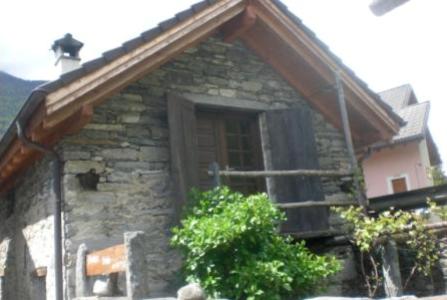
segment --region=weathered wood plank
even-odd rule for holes
[[[334,207],[339,206],[337,207],[346,206],[357,206],[358,204],[357,202],[349,201],[303,201],[305,202],[300,202],[280,203],[276,203],[276,206],[283,209],[294,208],[300,208],[319,207]]]
[[[271,153],[271,157],[272,167],[277,170],[314,170],[319,168],[315,139],[310,111],[304,108],[296,109],[281,110],[269,111],[265,113]],[[307,201],[310,199],[317,201],[323,201],[324,197],[321,182],[319,177],[300,176],[288,177],[274,177],[275,194],[271,196],[276,203],[285,203]],[[282,230],[286,232],[295,232],[317,230],[324,230],[328,228],[328,211],[327,207],[308,207],[306,208],[290,208],[286,210],[287,221],[282,224]]]
[[[269,171],[271,170],[261,171],[227,171],[223,170],[219,172],[219,176],[236,177],[271,177],[294,176],[308,176],[331,177],[336,177],[351,176],[353,172],[346,170],[320,170],[302,169],[297,170],[277,170]],[[208,175],[213,175],[210,171]]]
[[[187,195],[191,188],[197,186],[199,182],[198,175],[197,141],[195,108],[194,103],[179,96],[170,94],[168,97],[168,118],[170,137],[170,144],[172,164],[171,165],[174,177],[177,184],[177,198],[178,202],[175,208],[179,211],[187,199]]]
[[[86,261],[86,270],[87,276],[103,275],[108,274],[125,271],[126,256],[124,244],[114,246],[87,254]]]
[[[47,267],[38,267],[33,271],[32,272],[32,276],[37,277],[45,277],[47,274]]]

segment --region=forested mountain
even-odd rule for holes
[[[34,81],[24,80],[11,75],[0,70],[0,139],[28,97],[31,91],[36,87],[45,81]]]

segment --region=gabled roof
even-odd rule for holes
[[[391,107],[394,111],[398,111],[408,105],[410,100],[410,97],[413,92],[411,85],[407,84],[393,88],[380,92],[379,93],[380,96],[382,100],[386,103],[391,106]]]
[[[428,120],[430,108],[430,102],[425,102],[419,103],[411,85],[406,84],[379,93],[384,102],[390,105],[393,109],[405,122],[401,127],[398,133],[388,142],[384,142],[377,144],[375,148],[381,148],[397,144],[409,142],[426,138],[429,151],[430,160],[433,166],[442,163],[436,146],[429,131],[428,124]]]
[[[404,123],[397,134],[391,139],[390,143],[398,143],[420,138],[424,138],[427,130],[428,130],[428,118],[430,107],[430,103],[428,102],[419,103],[414,93],[412,86],[408,84],[403,85],[380,92],[378,92],[383,101],[392,107],[393,111],[403,119]]]
[[[408,106],[401,109],[397,112],[402,119],[406,122],[400,129],[398,134],[393,137],[392,142],[393,143],[405,142],[411,139],[424,138],[426,132],[428,128],[428,119],[430,107],[430,102],[422,102],[424,103],[413,104]]]
[[[95,106],[130,83],[151,72],[183,51],[217,32],[222,32],[227,43],[239,39],[268,63],[308,100],[310,104],[336,126],[341,127],[336,98],[336,93],[333,89],[327,92],[327,87],[334,87],[334,71],[338,71],[344,86],[348,109],[351,120],[354,140],[359,147],[380,140],[391,138],[398,131],[401,118],[392,112],[391,108],[347,67],[294,15],[279,0],[204,0],[133,39],[126,42],[120,47],[107,51],[99,58],[84,64],[78,69],[63,75],[58,79],[38,87],[30,96],[16,118],[26,129],[26,133],[33,141],[50,146],[58,142],[64,135],[76,132],[90,121]],[[25,147],[18,141],[14,123],[0,141],[0,189],[34,159],[39,156],[36,152]]]

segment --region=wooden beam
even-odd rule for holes
[[[147,69],[150,69],[153,60],[163,60],[163,58],[171,47],[180,43],[190,42],[215,29],[243,11],[245,7],[244,0],[221,0],[167,31],[163,33],[158,37],[147,43],[140,46],[129,53],[111,62],[97,70],[48,95],[46,101],[46,111],[48,115],[52,114],[94,90],[102,86],[111,79],[120,76],[128,70],[144,62],[148,64]],[[194,38],[187,40],[183,38],[188,35]],[[183,48],[188,45],[184,45],[179,48]]]
[[[304,201],[302,202],[278,203],[275,203],[276,206],[282,209],[299,208],[321,207],[332,207],[353,206],[357,206],[358,204],[357,202],[349,201]]]
[[[35,141],[39,140],[46,136],[50,133],[56,131],[64,131],[65,134],[72,134],[76,133],[86,125],[90,122],[93,115],[93,106],[88,104],[84,104],[71,115],[64,118],[54,127],[48,126],[48,122],[45,118],[41,127],[41,132],[37,131],[33,133],[32,139]]]
[[[75,122],[72,123],[66,130],[66,134],[70,135],[78,133],[80,130],[90,122],[93,116],[94,111],[92,105],[83,105],[79,111],[75,114],[73,118]]]
[[[126,257],[125,248],[124,244],[118,245],[87,254],[86,261],[86,275],[89,276],[105,275],[113,273],[121,272],[125,271],[126,267]]]
[[[280,58],[274,55],[275,51],[278,49],[278,45],[274,43],[262,43],[261,39],[255,37],[259,32],[253,28],[250,33],[243,36],[242,39],[245,44],[263,59],[266,63],[270,65],[292,86],[307,99],[311,101],[310,104],[321,113],[336,127],[341,128],[341,123],[339,119],[335,117],[334,113],[330,110],[330,106],[324,101],[317,101],[322,99],[320,95],[313,95],[315,90],[312,86],[310,86],[300,78],[299,78],[295,72],[300,71],[302,72],[304,68],[295,70],[295,71],[281,63]],[[290,58],[289,60],[289,65],[292,63]]]
[[[31,275],[34,277],[46,277],[47,273],[47,267],[37,267],[36,269],[32,271]]]
[[[248,5],[242,14],[229,22],[225,24],[223,30],[224,36],[223,40],[228,43],[232,43],[238,38],[248,31],[256,22],[257,18],[254,7],[252,5]]]
[[[48,146],[52,146],[62,137],[67,134],[73,134],[77,132],[89,122],[93,114],[93,107],[86,105],[70,116],[56,127],[50,130],[48,129],[44,130],[42,126],[34,125],[37,131],[32,133],[31,137],[34,142]],[[4,191],[12,186],[10,185],[3,184],[3,181],[7,181],[8,177],[14,177],[35,160],[43,156],[42,154],[32,149],[26,147],[17,139],[15,139],[6,154],[2,158],[0,162],[0,179],[2,182],[0,187],[0,191]]]
[[[352,172],[347,170],[317,170],[304,169],[300,170],[278,170],[270,171],[272,170],[264,171],[229,171],[223,170],[219,171],[219,176],[230,177],[248,177],[252,178],[261,177],[271,177],[294,176],[309,176],[330,177],[334,177],[353,176]],[[215,174],[210,170],[207,174],[212,175]]]
[[[332,70],[340,69],[340,65],[324,50],[318,45],[315,42],[303,29],[298,26],[289,18],[274,4],[267,0],[260,0],[255,2],[256,13],[258,17],[264,21],[288,44],[294,47],[298,47],[300,53],[306,60],[311,61],[316,70],[327,80],[331,82]],[[367,93],[363,87],[360,87],[356,81],[343,70],[340,75],[344,84],[358,95],[363,104],[380,117],[382,122],[386,123],[392,133],[399,131],[399,126],[377,102]]]
[[[370,208],[376,212],[380,212],[388,209],[391,207],[398,209],[407,210],[428,207],[427,202],[427,198],[429,198],[434,202],[440,205],[447,205],[447,184],[441,185],[414,190],[396,194],[382,196],[369,199],[370,203]]]

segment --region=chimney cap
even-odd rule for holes
[[[63,53],[67,53],[72,57],[78,57],[80,49],[83,47],[83,43],[73,38],[71,34],[70,33],[66,33],[63,38],[54,41],[53,45],[52,46],[52,50],[56,52],[59,47],[61,49]]]

